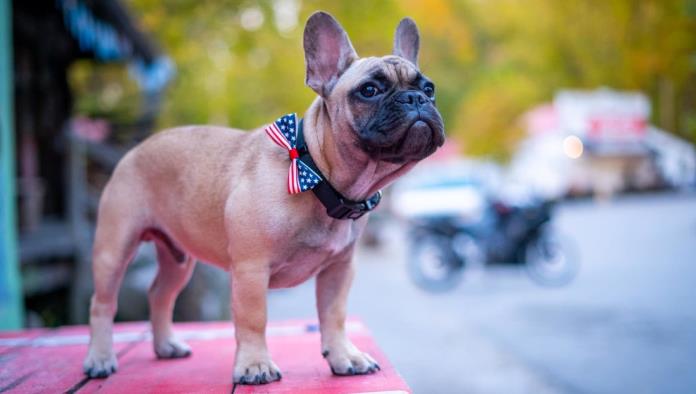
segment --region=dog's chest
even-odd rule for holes
[[[281,256],[271,265],[272,273],[270,281],[270,287],[275,288],[291,287],[302,283],[319,272],[322,268],[338,259],[348,258],[362,227],[351,221],[346,221],[334,226],[311,226],[307,229],[298,232],[292,241],[287,245],[287,253]]]

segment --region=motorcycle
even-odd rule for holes
[[[428,291],[439,292],[452,289],[459,283],[467,266],[496,264],[523,265],[532,281],[545,286],[561,286],[571,282],[578,270],[578,259],[572,244],[551,228],[551,221],[554,203],[550,201],[535,201],[516,206],[499,201],[486,201],[482,216],[478,221],[464,220],[455,215],[439,215],[412,220],[409,235],[410,251],[408,261],[409,274],[416,284]]]

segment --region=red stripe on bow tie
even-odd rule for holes
[[[297,159],[299,158],[299,153],[295,147],[293,147],[274,122],[265,128],[265,131],[274,143],[288,150],[289,156],[291,163],[288,174],[288,192],[291,194],[296,194],[302,192],[300,185],[298,171]]]
[[[265,131],[270,138],[278,145],[288,150],[294,149],[289,142],[283,134],[278,128],[276,124],[274,122],[265,128]]]
[[[300,187],[298,172],[297,159],[293,159],[289,170],[288,189],[289,194],[296,194],[302,191]]]

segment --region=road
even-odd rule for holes
[[[428,294],[413,286],[406,274],[405,264],[406,242],[398,224],[389,228],[387,245],[377,250],[362,248],[357,255],[358,270],[349,304],[349,314],[364,319],[386,353],[416,393],[696,393],[696,194],[623,197],[602,203],[587,201],[567,203],[559,208],[555,220],[557,228],[574,239],[581,254],[582,268],[576,280],[566,287],[554,289],[537,287],[519,270],[513,268],[488,270],[478,275],[469,275],[457,289],[445,294]],[[315,317],[313,282],[297,288],[273,292],[269,297],[270,319]]]

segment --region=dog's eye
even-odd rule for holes
[[[360,95],[366,98],[370,98],[376,96],[380,91],[378,87],[375,84],[371,83],[365,83],[360,89]]]
[[[433,98],[435,94],[435,90],[434,85],[433,85],[429,83],[423,87],[423,91],[429,98]]]

